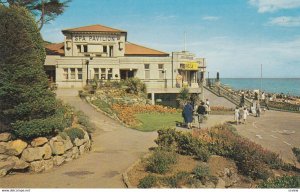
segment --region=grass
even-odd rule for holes
[[[113,114],[113,112],[110,105],[107,103],[99,99],[95,100],[93,100],[92,103],[93,104],[100,108],[101,110],[111,115]]]
[[[139,126],[135,127],[134,128],[141,131],[148,132],[154,131],[165,128],[171,127],[175,127],[176,123],[176,121],[178,121],[182,122],[183,119],[182,118],[181,113],[143,113],[139,114],[136,114],[135,116],[141,123]]]

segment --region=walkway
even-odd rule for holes
[[[281,158],[282,158],[288,162],[292,163],[296,160],[292,152],[292,147],[300,147],[300,114],[294,113],[273,111],[271,110],[263,113],[261,117],[255,117],[249,116],[247,125],[240,125],[236,126],[239,133],[240,134],[261,145],[266,148],[279,154]],[[298,165],[299,168],[299,162]]]

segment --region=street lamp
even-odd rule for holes
[[[93,57],[94,56],[90,55],[90,58],[86,60],[85,59],[85,63],[87,67],[87,72],[86,81],[86,85],[90,84],[89,83],[89,77],[88,79],[89,75],[89,64],[92,59],[93,61]]]

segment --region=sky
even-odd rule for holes
[[[134,43],[166,52],[183,51],[186,44],[186,50],[192,52],[198,57],[205,58],[207,63],[207,71],[213,76],[220,71],[220,77],[241,77],[250,78],[261,77],[261,64],[263,77],[274,78],[300,78],[300,0],[72,0],[65,12],[50,23],[43,27],[42,34],[44,39],[51,42],[63,42],[64,38],[61,32],[62,29],[98,24],[127,31],[128,35],[128,41]]]

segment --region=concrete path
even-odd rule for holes
[[[142,132],[133,130],[125,127],[94,109],[88,104],[77,97],[78,92],[73,90],[58,90],[57,94],[59,98],[75,107],[77,110],[81,110],[90,117],[91,121],[95,124],[97,130],[93,134],[93,148],[91,152],[60,167],[55,168],[49,172],[37,174],[22,174],[10,175],[0,179],[0,188],[57,188],[121,188],[125,187],[122,181],[121,174],[134,162],[147,152],[149,147],[155,146],[154,140],[157,136],[157,132]]]
[[[247,124],[237,125],[236,127],[239,133],[244,136],[268,149],[277,153],[286,161],[292,163],[296,160],[292,152],[292,147],[300,147],[300,114],[295,113],[272,111],[265,111],[261,117],[255,117],[249,116]],[[297,163],[297,164],[299,168],[299,163]]]

